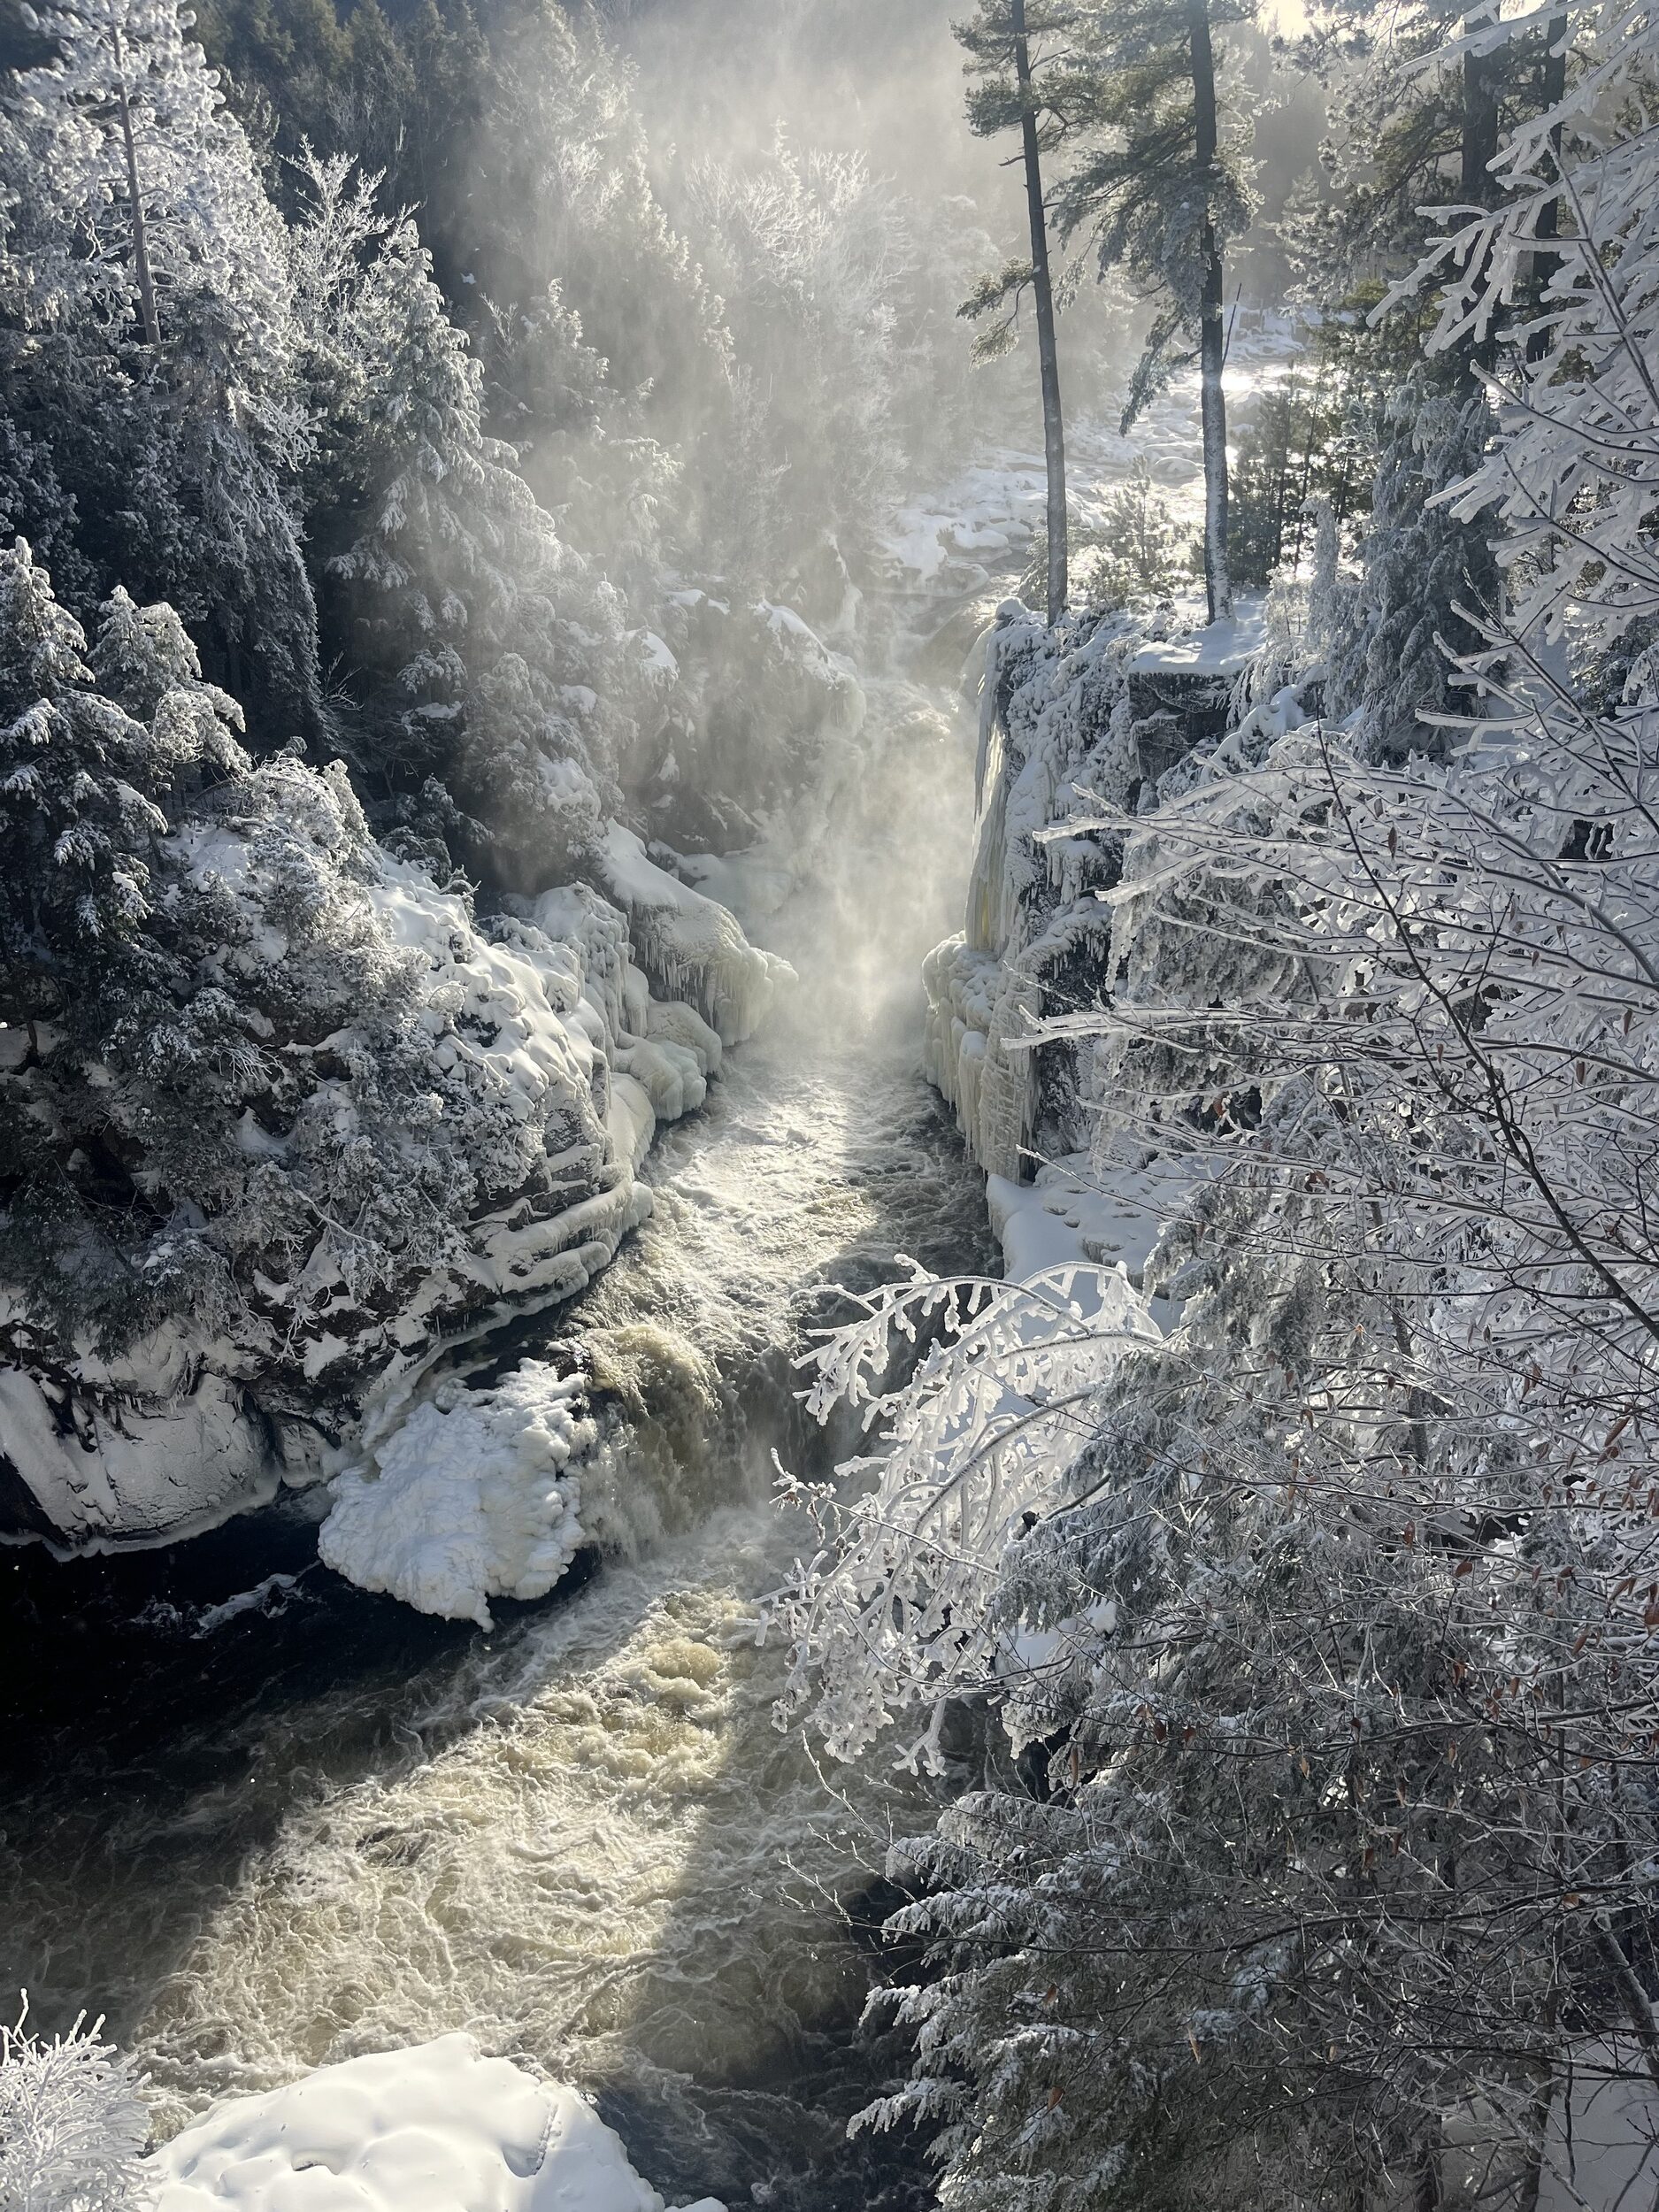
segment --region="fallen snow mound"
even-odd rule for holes
[[[156,2185],[152,2212],[203,2212],[227,2206],[256,2212],[663,2212],[663,2199],[632,2170],[619,2140],[572,2088],[538,2080],[508,2060],[484,2057],[471,2037],[454,2033],[428,2044],[326,2066],[289,2086],[221,2104],[148,2161]],[[689,2212],[723,2212],[707,2198]]]
[[[554,1587],[585,1540],[573,1466],[596,1439],[581,1403],[581,1378],[562,1377],[543,1363],[528,1361],[493,1388],[471,1393],[451,1378],[415,1409],[373,1455],[377,1467],[349,1470],[334,1481],[332,1509],[319,1532],[319,1552],[325,1563],[365,1589],[387,1592],[422,1611],[491,1627],[489,1597],[536,1600]]]

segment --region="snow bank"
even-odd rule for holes
[[[1136,1293],[1141,1291],[1145,1268],[1164,1225],[1192,1192],[1194,1170],[1188,1163],[1157,1158],[1139,1168],[1098,1161],[1080,1150],[1041,1165],[1031,1184],[1021,1185],[995,1173],[987,1176],[987,1200],[991,1226],[1002,1247],[1007,1279],[1023,1282],[1069,1266],[1098,1268],[1120,1274]]]
[[[1265,602],[1242,603],[1233,618],[1195,627],[1185,634],[1149,641],[1133,655],[1128,664],[1133,673],[1223,679],[1241,675],[1262,652],[1267,638]]]
[[[342,1473],[333,1485],[333,1507],[319,1534],[319,1552],[324,1562],[360,1586],[394,1595],[424,1612],[490,1626],[489,1598],[534,1600],[549,1593],[585,1541],[574,1465],[597,1439],[583,1402],[581,1379],[529,1360],[493,1388],[471,1393],[452,1379],[414,1409],[371,1456],[371,1464]]]
[[[454,2033],[427,2044],[326,2066],[288,2087],[222,2103],[147,2161],[155,2212],[663,2212],[663,2200],[631,2167],[619,2140],[572,2088],[540,2080],[508,2059],[484,2057],[471,2037]],[[707,2198],[688,2212],[723,2212]]]

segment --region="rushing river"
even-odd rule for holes
[[[657,1210],[582,1301],[521,1331],[504,1357],[544,1350],[550,1334],[582,1340],[610,1403],[618,1478],[637,1486],[648,1534],[634,1558],[592,1563],[537,1607],[503,1607],[494,1633],[431,1621],[350,1588],[317,1564],[303,1501],[168,1555],[57,1568],[33,1553],[1,1555],[0,1991],[26,1983],[46,2024],[99,2010],[150,2071],[164,2132],[222,2094],[273,2085],[319,2062],[461,2028],[594,2091],[641,2169],[665,2193],[810,2207],[901,2202],[919,2185],[902,2149],[847,2150],[841,2123],[879,2079],[882,2059],[855,2032],[869,1972],[857,1921],[872,1911],[888,1832],[930,1817],[917,1784],[818,1772],[807,1741],[772,1722],[784,1655],[755,1639],[756,1600],[778,1582],[799,1538],[769,1502],[773,1448],[795,1468],[828,1463],[793,1401],[791,1358],[841,1283],[869,1283],[902,1250],[936,1266],[987,1263],[980,1186],[918,1067],[917,960],[958,912],[970,763],[941,697],[896,685],[873,687],[876,772],[849,787],[833,827],[836,867],[759,931],[803,971],[790,1009],[728,1064],[703,1115],[666,1133],[649,1164]]]

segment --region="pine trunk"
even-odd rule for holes
[[[1466,53],[1463,69],[1463,121],[1461,151],[1461,187],[1463,202],[1470,206],[1491,206],[1498,188],[1490,166],[1499,150],[1501,124],[1498,95],[1496,58],[1493,56]],[[1495,339],[1489,335],[1470,348],[1471,370],[1490,371],[1496,360]],[[1465,18],[1464,34],[1473,33],[1492,19],[1489,11]]]
[[[1224,270],[1220,246],[1208,212],[1202,230],[1202,278],[1201,302],[1201,403],[1205,488],[1204,558],[1209,621],[1225,619],[1233,611],[1228,563],[1228,467],[1225,388]],[[1190,0],[1189,27],[1196,128],[1195,164],[1206,197],[1217,153],[1218,137],[1214,61],[1208,0]]]
[[[1545,32],[1546,48],[1540,84],[1540,106],[1546,113],[1564,97],[1567,81],[1567,58],[1568,18],[1563,14],[1552,18]],[[1533,255],[1532,275],[1538,306],[1541,311],[1542,296],[1562,257],[1555,251],[1540,250]],[[1535,234],[1540,241],[1554,241],[1560,236],[1561,201],[1551,197],[1540,212]],[[1527,360],[1534,363],[1545,357],[1550,349],[1548,332],[1533,332],[1526,343]],[[1559,173],[1563,133],[1559,123],[1551,133],[1552,149]]]
[[[119,107],[127,179],[134,253],[134,266],[145,341],[150,346],[159,347],[160,336],[153,279],[149,256],[147,233],[137,156],[125,69],[124,41],[119,25],[112,33]]]
[[[1011,0],[1011,27],[1021,113],[1024,165],[1031,238],[1031,249],[1044,426],[1048,502],[1048,621],[1053,626],[1064,612],[1068,595],[1067,506],[1065,448],[1046,214],[1025,0]]]

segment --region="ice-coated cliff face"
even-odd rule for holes
[[[398,1397],[437,1347],[505,1313],[562,1301],[588,1285],[652,1202],[636,1172],[658,1125],[701,1105],[726,1036],[748,1035],[788,971],[750,946],[726,910],[656,869],[626,831],[613,832],[632,917],[586,886],[555,891],[486,923],[420,869],[373,850],[354,888],[353,949],[396,986],[380,1003],[345,1006],[292,908],[296,862],[315,863],[327,829],[289,818],[278,835],[234,821],[188,832],[183,857],[191,875],[234,902],[239,923],[216,957],[219,983],[268,1010],[280,1071],[238,1125],[234,1187],[222,1189],[223,1320],[211,1335],[171,1323],[119,1352],[0,1365],[0,1533],[36,1534],[66,1548],[99,1548],[192,1534],[271,1496],[278,1486],[362,1465],[355,1442],[366,1402]],[[550,1461],[540,1502],[514,1493],[516,1476],[457,1498],[434,1523],[433,1543],[459,1545],[469,1563],[445,1579],[480,1617],[488,1594],[526,1594],[548,1543],[567,1557],[576,1517],[554,1536]],[[370,1558],[367,1531],[412,1502],[395,1467],[342,1496],[332,1540],[348,1573]],[[490,1571],[490,1527],[528,1513],[539,1529],[509,1548],[521,1564],[505,1585]],[[419,1587],[431,1565],[394,1548],[374,1586]],[[639,935],[687,1000],[655,997],[634,956]],[[344,1212],[342,1173],[356,1152],[374,1196]],[[391,1046],[411,1082],[392,1098],[385,1072]]]
[[[973,1157],[991,1174],[1019,1181],[1028,1177],[1032,1148],[1067,1150],[1079,1138],[1061,1126],[1064,1103],[1044,1093],[1043,1056],[1025,1041],[1039,1016],[1071,1006],[1098,975],[1104,926],[1096,891],[1114,880],[1118,858],[1110,841],[1057,834],[1057,827],[1102,798],[1123,804],[1141,774],[1125,667],[1137,639],[1124,617],[1087,613],[1052,631],[1018,601],[1004,602],[983,642],[978,781],[981,806],[964,933],[936,948],[924,968],[929,1006],[924,1061],[927,1075],[954,1108]]]
[[[1121,833],[1089,826],[1102,816],[1145,811],[1213,748],[1237,687],[1259,684],[1271,663],[1260,609],[1251,605],[1233,622],[1201,630],[1167,607],[1148,627],[1121,611],[1082,611],[1051,628],[1015,599],[1002,603],[979,645],[979,819],[964,932],[936,947],[924,967],[928,1004],[924,1068],[953,1108],[973,1157],[992,1177],[1025,1183],[1039,1161],[1061,1158],[1089,1143],[1088,1115],[1079,1101],[1089,1079],[1071,1037],[1032,1041],[1039,1025],[1097,1007],[1109,987],[1110,909],[1102,902],[1121,872]]]

